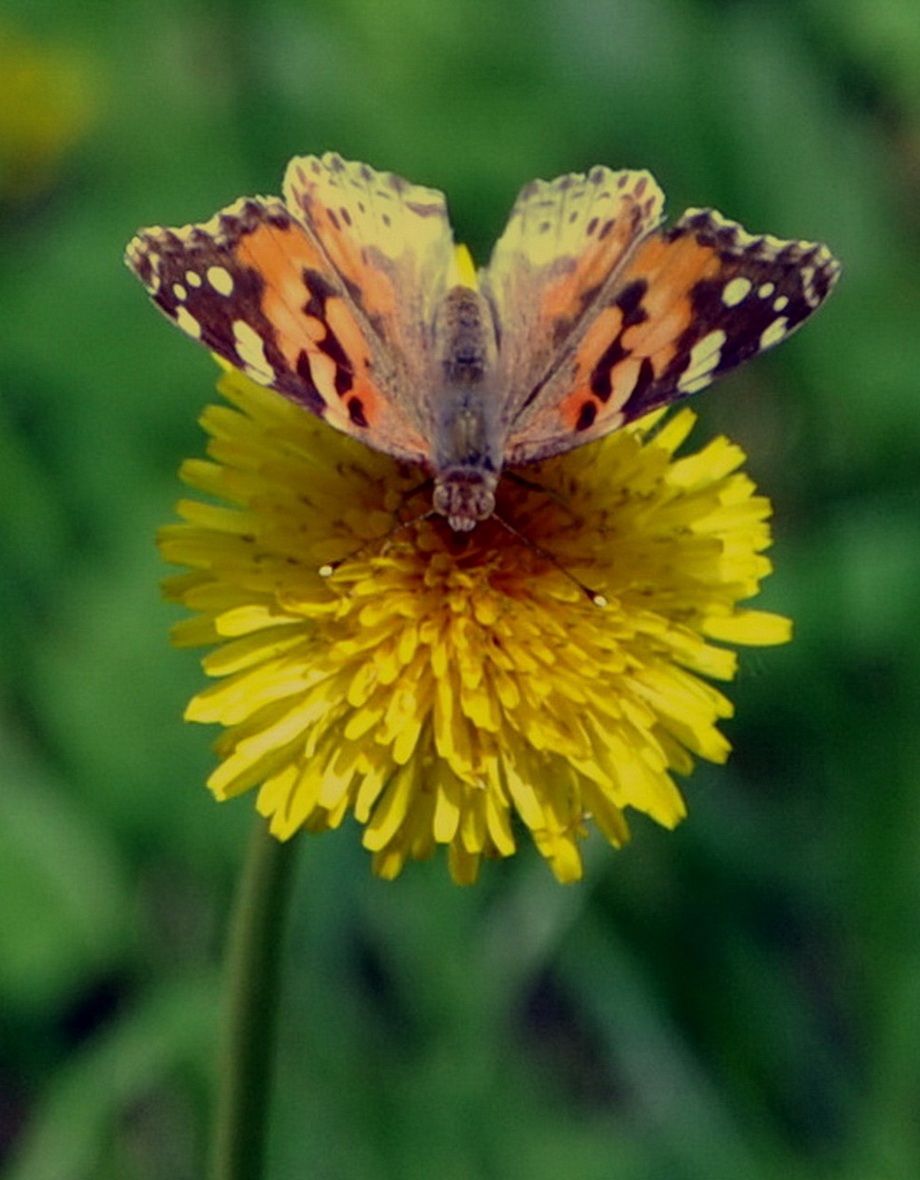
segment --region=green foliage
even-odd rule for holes
[[[699,770],[686,786],[691,816],[673,836],[640,822],[626,852],[591,845],[586,882],[563,890],[530,848],[470,890],[449,886],[443,864],[413,866],[393,885],[372,880],[355,828],[302,842],[298,902],[287,946],[271,1178],[541,1178],[899,1180],[918,1171],[920,808],[916,715],[920,686],[920,490],[917,485],[920,270],[916,151],[920,126],[920,61],[916,1],[628,0],[389,0],[80,4],[8,3],[0,28],[0,451],[6,507],[0,519],[0,888],[0,1159],[10,1180],[183,1180],[201,1175],[209,1113],[223,932],[252,814],[248,799],[218,807],[206,793],[207,733],[182,727],[182,706],[201,679],[195,657],[169,650],[152,533],[173,512],[179,460],[202,451],[195,416],[214,395],[212,363],[155,314],[120,259],[137,226],[202,219],[243,193],[276,191],[290,155],[331,149],[448,190],[458,232],[482,261],[520,184],[597,164],[651,168],[668,194],[671,213],[710,203],[754,230],[826,240],[845,262],[844,280],[828,306],[795,340],[704,396],[700,432],[726,430],[747,448],[760,486],[776,503],[776,573],[761,604],[796,618],[794,645],[744,656],[728,768]]]

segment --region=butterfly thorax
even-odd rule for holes
[[[436,354],[439,362],[436,378],[443,382],[434,403],[434,482],[433,505],[455,531],[467,531],[493,513],[503,450],[494,389],[497,351],[495,329],[490,306],[479,292],[464,286],[456,286],[446,295],[435,321]]]

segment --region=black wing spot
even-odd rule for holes
[[[279,209],[269,208],[265,215],[265,221],[274,228],[285,230],[290,226],[293,218],[287,209]]]
[[[329,298],[338,296],[339,292],[321,273],[313,269],[304,267],[303,272],[303,280],[310,294],[310,298],[305,304],[303,308],[305,314],[321,320],[325,320],[325,309]]]
[[[622,408],[622,412],[628,421],[640,416],[655,405],[654,397],[650,395],[655,385],[655,377],[654,368],[650,359],[646,356],[641,362],[635,386]]]
[[[319,393],[313,381],[309,360],[306,351],[302,349],[299,354],[295,368],[301,384],[298,389],[288,391],[291,396],[318,416],[323,417],[327,408],[325,400]]]
[[[337,366],[333,383],[339,396],[343,396],[351,390],[354,384],[354,380],[350,371]]]
[[[648,318],[648,314],[642,306],[642,301],[646,293],[648,284],[645,280],[637,279],[624,288],[615,302],[623,314],[623,327],[629,327],[643,322]]]
[[[593,401],[585,401],[581,406],[575,426],[576,431],[583,431],[589,428],[595,421],[597,414],[597,403]]]
[[[349,359],[336,335],[327,325],[325,335],[322,340],[317,341],[316,347],[333,361],[336,367],[334,378],[334,385],[337,393],[342,397],[351,390],[354,384],[353,376]]]
[[[592,371],[590,381],[590,387],[593,394],[604,403],[608,401],[612,392],[611,374],[615,366],[631,354],[623,346],[619,334],[604,351]]]
[[[366,428],[369,424],[365,414],[363,403],[358,397],[351,397],[347,403],[347,408],[349,416],[352,422],[359,427]]]

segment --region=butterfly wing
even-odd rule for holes
[[[436,313],[449,287],[457,281],[454,244],[444,196],[440,191],[412,184],[393,174],[376,172],[366,164],[346,162],[332,153],[322,157],[295,157],[288,166],[284,183],[285,202],[319,239],[332,268],[341,276],[366,322],[402,361],[403,375],[410,378],[401,396],[412,399],[418,417],[425,418],[425,400],[430,388],[433,329]]]
[[[839,265],[822,245],[754,236],[712,211],[690,210],[671,230],[656,229],[660,194],[656,198],[646,215],[641,203],[624,201],[607,234],[622,243],[606,273],[600,273],[608,260],[585,232],[555,235],[557,258],[544,257],[541,268],[534,267],[535,247],[519,229],[503,236],[490,263],[486,285],[493,295],[503,340],[514,339],[513,352],[524,347],[518,337],[536,332],[555,347],[538,346],[539,363],[518,380],[509,366],[502,373],[507,461],[527,463],[600,437],[655,408],[701,390],[718,376],[785,338],[823,302],[838,277]],[[578,209],[561,212],[576,192],[579,206],[592,207],[595,198],[587,183],[563,186],[563,179],[522,197],[521,226],[536,221],[525,206],[537,201],[551,223],[588,226]],[[597,186],[611,189],[612,178],[642,176],[594,170],[608,177]],[[635,193],[638,182],[628,180],[620,189]],[[526,277],[515,282],[507,277],[517,269]]]
[[[274,198],[242,199],[204,224],[171,229],[157,227],[141,231],[128,246],[126,260],[161,309],[185,332],[260,383],[275,389],[375,448],[417,462],[427,462],[430,448],[424,396],[428,383],[425,311],[442,297],[453,277],[454,249],[443,195],[332,154],[292,160],[285,182],[285,202]]]
[[[536,180],[520,191],[506,227],[480,277],[480,287],[493,306],[501,345],[499,385],[503,392],[502,420],[505,429],[539,397],[563,350],[570,349],[601,296],[635,244],[656,227],[662,217],[663,194],[647,171],[613,171],[597,166],[586,175],[568,174],[549,182]]]

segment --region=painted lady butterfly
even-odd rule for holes
[[[422,466],[433,478],[433,506],[455,530],[467,530],[492,514],[501,468],[539,460],[600,437],[647,412],[702,389],[712,380],[788,336],[823,303],[838,277],[840,266],[823,245],[752,235],[712,210],[690,210],[671,228],[660,228],[664,196],[648,172],[595,169],[525,186],[486,268],[477,275],[467,253],[454,245],[443,194],[331,154],[292,159],[284,181],[284,198],[242,199],[201,225],[142,230],[128,246],[127,261],[161,309],[186,332],[261,384],[271,387],[372,447]]]

